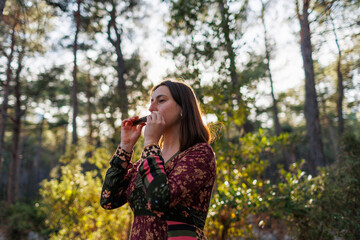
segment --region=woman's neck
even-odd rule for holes
[[[174,126],[174,128],[164,131],[163,136],[163,148],[162,150],[163,154],[168,155],[172,155],[176,153],[180,150],[180,126]]]

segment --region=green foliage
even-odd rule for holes
[[[19,239],[23,238],[30,232],[36,232],[45,235],[47,234],[45,226],[45,214],[41,210],[38,203],[27,204],[23,203],[18,203],[10,205],[8,208],[5,208],[6,204],[5,202],[0,203],[2,204],[4,210],[0,212],[0,216],[1,220],[0,221],[1,225],[7,229],[8,239]]]
[[[217,152],[218,165],[218,173],[217,190],[212,201],[210,212],[211,217],[208,222],[209,236],[216,237],[222,236],[222,240],[228,237],[236,237],[241,236],[250,238],[254,237],[254,228],[257,225],[265,225],[272,209],[271,201],[277,198],[280,194],[274,189],[278,187],[265,177],[267,168],[269,165],[268,157],[281,149],[280,147],[284,145],[289,138],[289,134],[284,134],[278,137],[267,137],[263,130],[260,129],[257,133],[248,134],[240,139],[237,152],[230,151],[229,149],[234,149],[230,142],[228,147],[221,145],[224,149]],[[280,187],[285,188],[284,184]]]
[[[289,138],[288,134],[277,137],[266,137],[261,129],[258,133],[249,134],[241,138],[242,147],[238,165],[228,162],[228,168],[223,164],[218,165],[218,176],[217,189],[213,198],[207,227],[208,235],[214,238],[226,239],[232,237],[245,237],[253,239],[258,237],[257,232],[262,229],[270,229],[277,232],[278,239],[284,236],[280,234],[290,234],[297,239],[333,239],[339,237],[346,239],[359,239],[360,229],[360,208],[358,200],[360,196],[360,152],[358,147],[360,143],[354,136],[345,136],[340,162],[328,169],[321,169],[319,176],[313,177],[302,170],[305,161],[292,164],[287,172],[280,164],[278,168],[278,177],[275,181],[267,179],[264,175],[269,164],[269,159],[267,154],[276,152],[277,147],[285,144]]]
[[[343,139],[342,148],[339,162],[336,163],[327,170],[323,169],[321,175],[316,178],[321,179],[322,184],[318,186],[319,190],[317,195],[313,196],[313,206],[308,210],[304,216],[300,216],[295,220],[299,223],[298,228],[298,233],[299,239],[316,239],[321,237],[323,239],[334,239],[334,237],[340,237],[344,239],[360,239],[360,205],[358,200],[360,197],[360,152],[359,147],[360,141],[353,135],[345,135]]]
[[[345,129],[354,134],[345,136],[337,162],[320,170],[319,176],[306,175],[306,160],[298,160],[306,157],[307,147],[305,136],[303,86],[297,86],[277,95],[283,134],[274,138],[268,129],[258,129],[258,125],[268,125],[268,119],[259,118],[261,111],[256,101],[261,91],[261,81],[266,75],[266,66],[258,43],[262,44],[255,28],[257,11],[249,1],[164,0],[171,7],[167,21],[166,51],[171,51],[176,68],[175,72],[169,74],[183,79],[193,87],[206,113],[216,117],[222,128],[213,147],[217,156],[218,176],[206,229],[209,239],[258,238],[261,231],[276,232],[279,240],[286,234],[298,239],[360,239],[360,207],[359,124],[359,86],[358,80],[360,42],[358,21],[359,1],[318,1],[311,14],[322,13],[326,5],[334,20],[342,54],[342,71],[346,92],[344,102]],[[4,18],[0,25],[0,73],[1,83],[5,80],[11,45],[12,25],[18,20],[15,37],[14,57],[11,64],[12,78],[16,75],[19,53],[24,52],[24,63],[21,75],[24,119],[21,135],[21,199],[31,204],[18,203],[0,212],[0,230],[7,229],[10,237],[17,239],[25,237],[31,230],[54,239],[127,239],[132,214],[127,206],[111,211],[104,211],[98,204],[102,181],[110,156],[107,149],[113,149],[119,141],[121,116],[118,108],[122,98],[117,92],[117,58],[113,46],[106,41],[111,8],[115,7],[125,66],[124,77],[128,92],[130,115],[138,114],[147,101],[152,83],[147,78],[148,63],[142,58],[143,49],[137,50],[139,20],[147,19],[147,8],[142,1],[83,1],[81,11],[81,33],[79,37],[78,85],[79,97],[79,123],[83,132],[89,127],[98,148],[73,148],[64,154],[67,145],[71,92],[69,81],[73,67],[65,46],[72,47],[73,28],[65,29],[74,9],[74,1],[8,1],[6,6]],[[328,129],[337,125],[336,99],[337,61],[323,65],[323,56],[318,47],[334,45],[332,27],[326,14],[313,17],[314,47],[317,86],[325,109],[321,113],[324,136],[323,142],[329,161],[334,158]],[[5,137],[4,158],[1,171],[1,187],[6,188],[8,165],[11,155],[12,123],[9,119]],[[48,176],[48,170],[57,164],[48,180],[43,180],[41,191],[42,200],[35,204],[28,200],[37,198],[36,183]],[[52,33],[54,12],[45,3],[57,6],[68,13],[57,13],[61,22]],[[8,113],[11,120],[14,111],[14,96],[11,88]],[[285,150],[292,150],[294,164],[283,161]],[[243,125],[255,118],[249,134],[244,135]],[[38,118],[41,112],[46,117],[41,133]],[[84,136],[79,144],[93,144]],[[248,35],[254,31],[254,46]],[[142,150],[136,147],[134,155],[140,155]],[[38,168],[34,163],[34,156],[38,156]],[[328,126],[324,119],[325,112],[329,119]],[[40,55],[48,51],[45,61]],[[266,106],[262,113],[269,112],[270,107]],[[48,49],[49,44],[55,45],[52,50]],[[5,200],[5,190],[0,195]],[[60,45],[56,38],[62,38]]]
[[[50,239],[125,239],[128,233],[131,222],[130,211],[128,207],[124,207],[111,211],[107,211],[101,208],[99,204],[102,182],[102,178],[99,176],[104,176],[110,157],[107,150],[100,148],[96,149],[90,159],[86,159],[84,150],[74,148],[69,151],[61,159],[62,166],[56,167],[52,172],[52,178],[49,180],[43,180],[40,192],[43,198],[41,203],[43,211],[47,214],[46,224],[51,230]],[[81,165],[86,161],[96,166],[96,170],[84,172]]]

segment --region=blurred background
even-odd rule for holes
[[[210,126],[215,138],[212,145],[217,157],[218,173],[205,230],[209,239],[360,239],[360,76],[360,3],[356,0],[162,0],[63,0],[0,0],[0,203],[0,239],[128,239],[132,220],[132,213],[127,205],[112,211],[103,210],[99,204],[102,181],[110,159],[120,140],[120,126],[122,119],[137,115],[146,115],[152,86],[167,78],[182,80],[193,87],[204,112],[204,119]],[[142,148],[141,140],[136,147],[133,162],[139,158]]]

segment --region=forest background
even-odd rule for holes
[[[208,239],[360,239],[360,124],[359,120],[360,82],[360,2],[355,0],[253,0],[172,0],[156,1],[134,0],[63,0],[0,0],[0,84],[1,112],[0,139],[0,201],[0,239],[128,239],[132,217],[128,206],[107,212],[99,206],[100,189],[110,158],[119,142],[121,120],[130,116],[146,114],[151,87],[163,78],[170,77],[182,80],[193,87],[206,114],[204,118],[211,126],[216,138],[212,144],[217,156],[218,176],[205,229]],[[135,148],[135,159],[141,154],[140,142]],[[291,29],[290,35],[283,35],[286,29]]]

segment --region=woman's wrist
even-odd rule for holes
[[[159,145],[158,142],[159,141],[145,141],[144,144],[144,148],[148,146],[155,145]]]
[[[120,147],[127,152],[130,153],[133,151],[133,145],[130,144],[120,143]]]
[[[158,145],[159,143],[159,141],[158,140],[150,139],[145,139],[144,142],[144,146],[153,145]]]
[[[159,144],[157,143],[150,143],[148,144],[144,144],[144,149],[150,146],[159,146]]]

